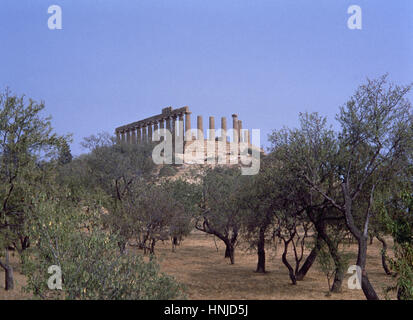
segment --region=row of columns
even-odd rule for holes
[[[144,142],[151,142],[153,138],[153,132],[156,132],[158,128],[162,129],[165,128],[172,132],[175,136],[177,121],[178,119],[179,126],[178,135],[183,137],[185,134],[185,141],[192,141],[193,137],[191,127],[191,112],[187,111],[185,114],[185,129],[184,126],[184,115],[183,113],[166,117],[164,119],[156,120],[146,123],[141,126],[128,128],[124,130],[117,131],[116,134],[118,142],[137,144]],[[242,130],[242,121],[238,119],[237,115],[233,113],[233,141],[238,142],[247,142],[251,144],[249,132],[248,130]],[[197,116],[197,140],[204,140],[203,121],[202,116]],[[226,117],[221,117],[221,141],[227,141],[227,124]],[[215,140],[215,118],[212,116],[209,117],[209,140]]]
[[[138,144],[144,142],[151,142],[153,138],[154,133],[159,129],[165,128],[174,133],[177,119],[179,119],[180,124],[180,132],[183,131],[183,113],[178,115],[174,115],[158,120],[153,120],[136,127],[132,127],[125,129],[116,131],[116,135],[118,142]]]

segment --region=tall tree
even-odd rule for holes
[[[278,131],[274,130],[269,138],[272,145],[270,156],[274,162],[279,163],[272,175],[279,190],[279,194],[283,200],[279,207],[282,212],[289,208],[289,213],[283,215],[285,219],[299,215],[305,215],[308,220],[312,222],[316,234],[313,248],[300,269],[296,275],[297,280],[302,280],[314,262],[323,242],[326,243],[335,264],[334,281],[330,289],[334,292],[340,292],[344,276],[344,262],[338,250],[338,242],[333,240],[332,235],[337,233],[337,227],[345,228],[343,215],[324,199],[319,193],[309,186],[304,176],[316,177],[330,194],[338,194],[332,166],[334,159],[331,155],[336,153],[337,145],[334,132],[326,126],[326,119],[314,114],[300,114],[301,127],[297,129],[283,129]],[[329,229],[334,229],[333,233]]]
[[[261,273],[266,273],[266,243],[273,242],[275,216],[275,212],[279,204],[279,187],[274,179],[273,172],[278,165],[265,156],[262,160],[259,174],[251,177],[247,178],[243,185],[239,198],[242,210],[242,219],[243,233],[251,248],[255,249],[257,253],[257,263],[256,272]]]
[[[361,268],[361,283],[362,289],[367,299],[378,299],[378,296],[370,282],[366,271],[367,247],[369,232],[369,223],[374,211],[374,202],[377,189],[386,179],[390,179],[405,169],[405,158],[411,153],[412,127],[411,105],[406,96],[412,85],[400,86],[388,83],[386,75],[374,80],[368,80],[366,84],[360,86],[355,93],[345,105],[341,107],[337,119],[341,126],[341,131],[338,137],[339,151],[334,171],[337,184],[342,192],[338,197],[331,195],[318,180],[306,173],[305,177],[309,185],[317,191],[336,208],[344,214],[347,226],[358,243],[358,255],[356,264]]]
[[[68,143],[68,137],[60,137],[52,132],[50,117],[44,118],[41,114],[44,108],[44,102],[38,103],[23,96],[16,96],[7,89],[0,94],[0,178],[2,182],[0,186],[0,245],[6,256],[6,261],[0,261],[0,266],[5,270],[6,278],[6,289],[13,289],[12,268],[8,260],[8,247],[13,246],[19,250],[19,242],[23,251],[28,245],[28,239],[25,233],[25,223],[27,219],[27,213],[25,209],[28,197],[34,190],[35,181],[41,178],[52,166],[47,165],[45,161],[57,158],[58,151],[63,145]]]

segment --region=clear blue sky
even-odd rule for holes
[[[413,81],[413,0],[334,0],[207,0],[35,0],[0,0],[0,89],[9,86],[12,91],[46,102],[46,113],[53,117],[53,125],[58,133],[74,133],[72,152],[77,155],[83,151],[79,144],[83,137],[102,131],[113,132],[115,127],[159,113],[162,108],[168,106],[179,107],[187,105],[192,109],[194,124],[196,115],[203,115],[206,128],[208,116],[227,116],[229,124],[231,114],[236,112],[243,121],[244,127],[261,129],[261,142],[264,146],[270,129],[297,125],[298,112],[317,111],[327,116],[332,123],[338,109],[367,77],[373,78],[388,72],[392,81],[405,84]],[[61,5],[63,13],[63,30],[49,30],[47,8],[54,4]],[[354,3],[362,8],[362,30],[347,29],[347,8]]]

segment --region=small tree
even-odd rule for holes
[[[130,218],[131,222],[132,231],[137,240],[140,247],[151,254],[154,254],[156,242],[162,239],[169,238],[176,238],[175,243],[190,232],[191,211],[190,213],[184,203],[179,201],[176,197],[180,190],[174,190],[174,186],[178,186],[178,183],[171,183],[166,181],[158,184],[148,185],[144,187],[141,185],[130,195],[125,203],[128,207],[125,211]]]
[[[181,210],[176,212],[169,222],[169,235],[172,239],[172,252],[181,243],[184,238],[189,235],[193,228],[193,215],[197,210],[200,197],[200,190],[199,185],[191,182],[188,182],[182,179],[177,179],[175,180],[168,180],[164,181],[165,187],[171,195],[174,201],[178,203]]]
[[[226,248],[225,253],[225,257],[230,259],[231,264],[235,264],[235,258],[234,253],[238,238],[240,227],[240,208],[237,199],[240,186],[241,176],[238,168],[229,168],[217,167],[213,169],[206,169],[202,183],[202,200],[201,198],[199,213],[196,218],[195,228],[206,233],[214,235],[225,243]]]
[[[317,256],[317,261],[320,269],[325,275],[327,279],[328,286],[328,290],[326,294],[326,296],[330,296],[331,294],[331,280],[333,277],[336,271],[334,262],[328,250],[325,246],[322,246]]]

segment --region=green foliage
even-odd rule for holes
[[[74,206],[70,200],[70,195],[63,192],[58,196],[50,196],[43,192],[33,199],[30,234],[34,245],[25,252],[23,258],[24,271],[28,278],[27,290],[42,298],[89,299],[170,299],[183,297],[182,288],[170,277],[161,273],[155,259],[147,262],[139,255],[128,255],[119,253],[117,236],[102,229],[100,225],[101,213],[96,207],[80,208]],[[63,278],[63,291],[50,291],[47,286],[47,280],[50,276],[47,271],[50,265],[57,265],[61,267]]]
[[[390,264],[392,269],[397,273],[397,279],[398,299],[403,300],[413,300],[413,247],[407,243],[403,243],[401,244],[397,244],[395,250],[395,257],[392,259]]]
[[[353,258],[351,253],[345,253],[343,249],[341,251],[339,244],[343,237],[337,234],[339,232],[333,230],[332,233],[336,232],[335,234],[330,237],[331,240],[335,245],[337,249],[337,253],[340,257],[340,261],[334,261],[334,260],[328,247],[324,242],[322,246],[317,255],[316,260],[320,270],[324,273],[327,279],[329,291],[326,296],[330,296],[331,285],[331,281],[335,276],[337,272],[344,273],[348,267],[350,259]],[[336,264],[339,263],[339,265]]]
[[[19,97],[12,94],[8,89],[0,94],[0,181],[3,181],[0,185],[0,247],[13,245],[18,249],[23,249],[17,244],[27,237],[24,232],[27,215],[24,208],[27,203],[28,196],[36,190],[36,185],[43,183],[53,175],[53,170],[59,149],[68,144],[69,137],[59,136],[52,132],[50,117],[43,118],[41,114],[44,108],[44,103],[38,103],[30,99],[28,100],[23,96]]]
[[[90,150],[89,154],[84,155],[71,163],[65,171],[73,175],[72,178],[62,177],[63,182],[69,180],[72,190],[84,199],[84,194],[79,194],[76,190],[78,185],[87,194],[102,201],[102,205],[110,214],[104,223],[113,232],[119,235],[119,245],[122,251],[136,229],[136,216],[138,209],[135,203],[141,189],[151,183],[155,167],[151,157],[152,146],[148,144],[139,145],[117,144],[114,138],[105,132],[85,138],[82,145]]]
[[[394,289],[397,290],[399,300],[413,300],[413,194],[409,191],[401,194],[392,204],[382,208],[381,214],[381,218],[388,232],[393,236],[394,242],[394,258],[390,258],[390,266],[397,275],[397,283],[395,287],[388,288],[388,290]]]
[[[148,184],[138,183],[130,186],[130,191],[124,198],[122,205],[122,210],[129,222],[131,230],[131,235],[135,237],[140,247],[153,254],[156,242],[167,237],[184,237],[189,233],[191,216],[184,204],[174,195],[178,194],[173,190],[174,183],[166,181],[155,184]]]
[[[194,183],[190,183],[181,179],[170,181],[163,181],[163,185],[166,191],[171,195],[172,200],[172,205],[176,205],[179,209],[179,212],[174,209],[175,215],[174,213],[168,223],[169,225],[168,231],[170,236],[180,239],[189,235],[194,226],[193,225],[192,220],[194,213],[197,209],[199,201],[199,187]]]
[[[331,285],[331,280],[334,276],[336,270],[336,266],[326,245],[323,245],[319,251],[317,255],[317,261],[319,268],[325,275],[327,279],[328,285],[328,294],[326,295],[330,295]]]
[[[240,227],[241,218],[238,198],[238,194],[242,185],[241,182],[243,178],[240,174],[240,170],[236,168],[214,167],[216,168],[207,168],[204,173],[202,180],[201,192],[201,196],[198,213],[196,217],[197,223],[197,227],[201,230],[215,235],[222,239],[225,238],[237,237],[238,231]]]
[[[159,176],[162,177],[166,177],[175,176],[178,170],[173,166],[171,165],[163,165],[159,172]]]
[[[122,252],[126,250],[126,246],[134,239],[139,247],[146,252],[154,253],[155,244],[160,239],[165,240],[169,237],[175,237],[180,240],[190,232],[191,210],[194,203],[188,204],[188,190],[192,192],[192,188],[188,188],[186,183],[182,181],[169,181],[156,175],[155,165],[152,160],[152,144],[133,145],[127,144],[117,144],[114,138],[104,133],[85,138],[82,145],[92,152],[75,160],[63,170],[61,176],[64,185],[69,183],[71,190],[83,200],[89,193],[95,200],[100,199],[103,207],[110,213],[104,217],[103,224],[113,233],[117,233],[119,248]],[[171,166],[165,166],[161,172],[160,176],[169,175],[166,171],[170,170],[177,171]],[[82,193],[77,192],[81,189]]]
[[[366,245],[370,228],[370,223],[376,211],[376,197],[393,183],[406,175],[406,169],[411,163],[413,132],[411,105],[407,95],[412,86],[399,86],[388,82],[386,75],[377,79],[369,80],[358,88],[355,93],[341,109],[336,118],[342,129],[337,133],[327,126],[326,119],[314,113],[300,115],[301,124],[299,129],[290,130],[286,129],[275,132],[270,136],[274,151],[281,154],[281,165],[288,167],[297,178],[295,184],[306,186],[307,191],[302,194],[312,201],[321,197],[325,204],[335,208],[345,218],[346,226],[360,245],[356,264],[364,269],[366,265],[367,253]],[[368,279],[367,273],[363,271],[363,291],[368,299],[379,299]],[[318,197],[313,199],[314,191],[318,192]]]
[[[71,153],[70,147],[68,143],[67,142],[63,142],[59,149],[58,163],[61,165],[64,165],[69,163],[72,161],[73,157]]]

